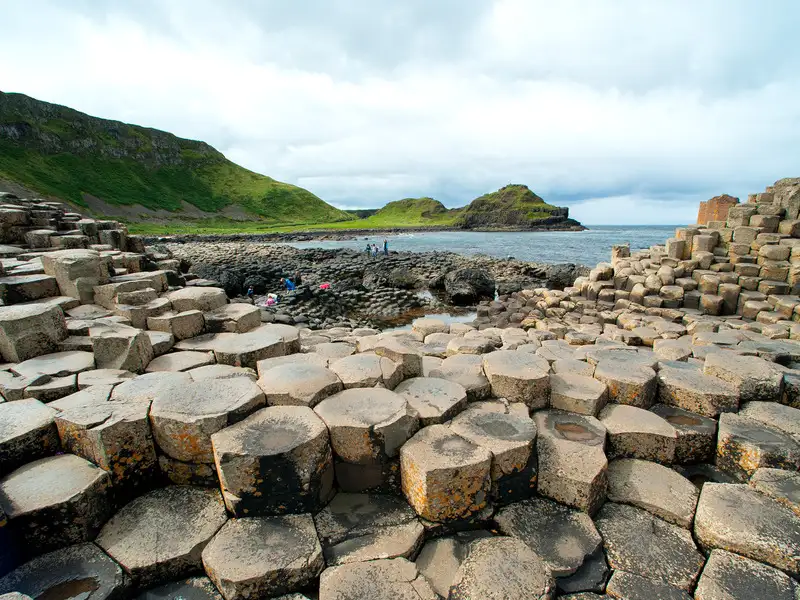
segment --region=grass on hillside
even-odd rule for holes
[[[430,198],[410,198],[389,203],[374,214],[366,218],[347,221],[310,223],[301,221],[281,224],[233,221],[226,219],[202,219],[164,224],[149,222],[127,224],[132,233],[147,235],[177,235],[186,234],[277,233],[307,231],[335,231],[365,229],[393,229],[431,227],[459,228],[466,214],[470,214],[473,205],[457,209],[448,209],[440,202]],[[500,212],[516,210],[525,212],[528,219],[535,220],[547,218],[555,207],[546,203],[523,186],[508,186],[502,190],[481,197],[475,212],[492,214],[493,201],[497,203],[494,209]]]
[[[242,233],[272,233],[302,231],[411,228],[424,227],[453,227],[460,211],[446,209],[441,203],[430,198],[418,199],[406,199],[390,203],[367,218],[345,221],[315,223],[299,222],[277,225],[268,223],[248,222],[238,222],[225,219],[200,219],[195,221],[170,224],[144,223],[128,223],[131,232],[148,235],[186,234],[195,233],[201,234]]]
[[[180,210],[182,199],[207,212],[218,212],[231,203],[239,204],[268,223],[313,223],[353,219],[351,215],[330,206],[307,190],[254,173],[226,160],[214,161],[187,158],[184,154],[185,165],[154,168],[130,159],[110,159],[97,156],[89,157],[67,153],[47,154],[0,139],[0,176],[19,183],[43,194],[63,199],[85,207],[84,192],[112,204],[127,205],[139,204],[151,209]]]

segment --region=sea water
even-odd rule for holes
[[[615,244],[630,243],[632,251],[664,243],[666,239],[674,235],[675,225],[658,226],[589,226],[587,231],[571,232],[544,231],[538,232],[487,232],[457,231],[409,233],[387,236],[390,250],[423,252],[438,251],[449,251],[461,254],[484,254],[501,258],[512,257],[520,260],[544,263],[573,263],[594,267],[598,262],[609,261],[611,248]],[[353,240],[331,241],[316,240],[292,243],[295,247],[303,248],[314,247],[363,249],[368,242],[377,244],[381,250],[384,237],[359,235]]]

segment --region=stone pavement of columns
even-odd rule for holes
[[[792,258],[800,181],[778,184],[751,203],[732,207],[724,227],[684,228],[664,246],[634,253],[616,247],[611,260],[564,290],[525,289],[482,304],[472,325],[422,318],[400,332],[338,326],[317,330],[262,321],[259,307],[230,302],[224,290],[180,271],[180,261],[129,236],[122,227],[85,233],[86,247],[33,246],[24,228],[49,226],[54,238],[70,220],[58,207],[6,198],[0,210],[7,245],[1,247],[0,384],[0,598],[164,598],[321,600],[554,598],[797,599],[800,570],[800,352]],[[745,253],[734,239],[739,227],[756,230]]]

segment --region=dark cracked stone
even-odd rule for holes
[[[515,538],[501,537],[478,539],[470,545],[468,555],[459,567],[450,590],[449,600],[471,600],[479,598],[483,600],[505,600],[509,598],[523,598],[544,599],[551,598],[555,589],[555,582],[545,562],[523,542]]]
[[[40,556],[21,566],[0,580],[0,594],[17,591],[33,598],[51,600],[86,598],[94,600],[121,600],[127,597],[131,582],[119,565],[110,558],[93,543],[85,543],[65,548]]]
[[[402,499],[387,495],[354,494],[340,493],[314,518],[322,545],[326,563],[331,566],[345,563],[386,558],[402,557],[412,559],[422,545],[424,530],[412,508]]]
[[[556,578],[558,592],[562,594],[568,594],[582,592],[593,592],[602,593],[605,589],[610,570],[606,561],[605,555],[601,545],[593,554],[586,558],[581,566],[572,575]]]
[[[101,531],[97,539],[97,544],[119,563],[133,579],[137,585],[144,586],[160,584],[186,576],[202,568],[201,555],[203,548],[228,518],[219,491],[185,486],[171,486],[153,491],[132,501],[111,518]]]
[[[600,547],[602,540],[588,514],[568,508],[555,502],[545,499],[533,498],[504,507],[495,518],[502,532],[522,540],[539,556],[545,561],[555,577],[570,576],[580,568],[587,556],[591,555]]]
[[[758,599],[781,600],[796,600],[800,595],[800,589],[795,581],[781,571],[756,561],[716,548],[710,554],[694,595],[697,600],[753,600]]]
[[[110,479],[107,473],[82,458],[69,454],[64,454],[38,460],[19,468],[0,481],[0,510],[5,512],[18,539],[23,541],[25,551],[30,556],[74,544],[92,540],[108,517],[111,509],[109,498]]]
[[[630,506],[607,502],[598,514],[595,523],[603,538],[610,567],[661,581],[687,591],[691,589],[704,564],[704,557],[697,549],[689,531],[678,526],[670,524],[641,509]]]
[[[223,600],[222,596],[208,577],[193,577],[184,580],[170,583],[147,590],[139,595],[135,600]]]
[[[206,546],[202,553],[203,564],[210,578],[227,600],[241,600],[270,597],[280,594],[299,590],[311,583],[322,571],[325,564],[312,517],[308,514],[271,517],[246,517],[228,521]]]
[[[800,521],[789,508],[745,485],[708,483],[702,489],[695,516],[694,533],[702,547],[707,550],[717,548],[733,552],[778,568],[797,578],[800,573]]]
[[[691,596],[686,592],[663,582],[651,579],[621,570],[615,570],[608,583],[606,591],[611,598],[622,600],[692,600]]]

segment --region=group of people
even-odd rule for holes
[[[302,285],[302,278],[300,272],[296,271],[292,279],[284,277],[280,279],[281,286],[289,293],[294,292],[299,285]],[[271,306],[278,303],[280,301],[280,297],[274,293],[268,293],[265,302],[266,306]],[[246,297],[255,300],[255,295],[254,286],[250,285],[247,290]],[[331,283],[325,282],[318,287],[322,290],[327,290],[331,289]]]
[[[375,259],[379,253],[379,249],[377,245],[373,243],[373,244],[368,243],[366,246],[366,251],[368,258],[370,255]],[[388,240],[384,239],[383,244],[383,254],[387,257],[389,253],[388,246]]]

